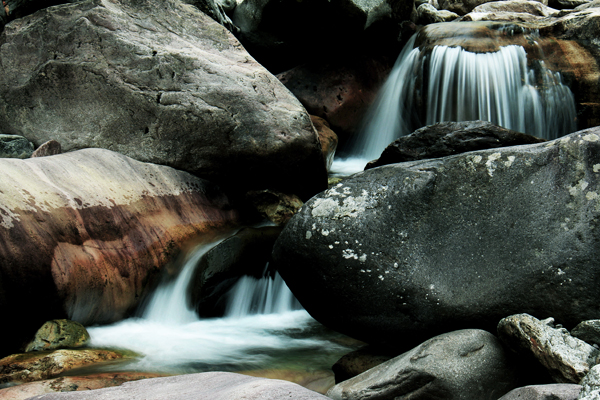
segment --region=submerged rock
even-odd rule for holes
[[[6,357],[0,360],[0,383],[15,382],[30,382],[42,380],[55,377],[64,372],[80,367],[92,364],[119,359],[123,358],[122,354],[106,350],[86,349],[84,350],[59,350],[49,353],[35,353],[17,354]]]
[[[491,334],[480,330],[461,330],[434,337],[408,352],[375,367],[330,389],[328,396],[335,400],[354,399],[358,400],[377,399],[395,399],[408,398],[416,400],[443,399],[468,400],[479,399],[496,400],[516,385],[516,376],[506,358],[500,342]]]
[[[444,157],[471,151],[527,144],[539,143],[546,140],[498,126],[486,121],[467,121],[465,122],[444,122],[420,128],[411,134],[397,139],[384,150],[379,159],[369,162],[364,169],[368,169],[388,164],[425,159]]]
[[[46,322],[36,333],[34,340],[29,343],[25,349],[26,352],[48,350],[53,350],[63,348],[74,348],[86,346],[90,343],[90,336],[84,326],[77,322],[62,319],[60,320],[54,320]]]
[[[113,400],[166,400],[175,399],[216,400],[244,399],[279,400],[285,398],[290,398],[296,400],[327,400],[327,397],[293,383],[272,379],[256,378],[237,374],[222,372],[207,372],[169,377],[149,379],[133,382],[128,382],[120,386],[92,391],[84,392],[56,393],[33,397],[32,400],[55,400],[81,399],[92,400],[109,398]]]
[[[588,372],[591,367],[600,362],[600,351],[583,341],[571,336],[565,328],[556,329],[548,324],[554,321],[541,321],[527,314],[519,314],[502,319],[498,326],[498,334],[501,340],[516,352],[525,352],[531,354],[545,367],[556,382],[569,383],[579,383]]]
[[[64,152],[96,146],[116,151],[138,160],[170,166],[210,180],[240,192],[255,189],[276,188],[307,197],[326,188],[327,175],[317,134],[306,111],[298,101],[279,81],[252,58],[230,32],[194,7],[177,0],[124,0],[116,2],[104,0],[86,0],[75,3],[48,8],[10,23],[0,38],[3,73],[0,77],[0,130],[24,136],[36,145],[54,139],[60,142]]]
[[[0,293],[0,307],[3,311],[6,338],[2,345],[18,346],[30,337],[44,322],[54,318],[68,318],[86,325],[118,321],[134,309],[147,292],[148,284],[177,253],[186,241],[198,236],[212,240],[214,235],[229,229],[237,222],[237,213],[232,210],[227,198],[215,185],[186,173],[168,167],[139,162],[117,153],[100,149],[88,149],[52,156],[24,160],[0,159],[0,168],[5,179],[0,180]]]
[[[443,158],[388,165],[358,173],[311,199],[287,224],[274,246],[273,256],[277,268],[296,297],[312,316],[330,328],[368,342],[414,342],[415,338],[431,337],[449,330],[471,327],[495,331],[498,321],[508,315],[523,313],[542,316],[552,315],[569,328],[584,320],[596,317],[600,287],[596,286],[597,260],[600,255],[600,232],[596,227],[600,214],[600,128],[591,128],[550,142],[471,152]]]

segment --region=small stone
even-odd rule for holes
[[[34,150],[34,145],[28,140],[25,137],[17,135],[0,134],[0,158],[18,158],[23,159],[31,157]]]
[[[62,152],[60,143],[55,140],[51,140],[46,142],[41,145],[35,150],[31,156],[32,158],[37,157],[41,157],[59,154]]]
[[[90,343],[90,338],[89,334],[83,325],[77,322],[64,319],[47,321],[37,332],[33,340],[26,347],[25,352],[33,351],[54,350],[62,348],[76,348],[85,346]]]
[[[499,338],[515,351],[531,353],[545,367],[556,382],[571,383],[578,383],[599,360],[600,352],[589,344],[570,335],[563,329],[556,329],[544,323],[548,320],[541,321],[528,314],[519,314],[502,319],[498,326],[498,332]]]

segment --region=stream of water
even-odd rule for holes
[[[166,280],[158,287],[138,316],[109,326],[90,327],[91,345],[95,347],[120,348],[133,351],[141,355],[124,366],[121,362],[109,368],[176,374],[209,371],[242,371],[268,369],[301,369],[305,371],[329,370],[335,361],[353,348],[339,343],[345,337],[326,329],[312,318],[299,304],[278,274],[260,279],[247,276],[242,278],[233,286],[228,295],[226,315],[222,318],[200,319],[190,305],[186,296],[188,285],[200,258],[217,243],[197,247],[189,255],[176,279]]]

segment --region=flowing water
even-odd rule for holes
[[[485,52],[471,52],[457,45],[414,46],[419,34],[415,34],[407,44],[398,59],[380,93],[367,115],[362,128],[352,144],[346,158],[333,160],[332,174],[344,176],[362,170],[368,161],[378,158],[385,147],[399,137],[406,135],[423,126],[448,121],[484,120],[517,131],[548,139],[552,139],[576,131],[576,115],[574,95],[564,83],[560,73],[546,68],[543,59],[529,60],[524,47],[520,45],[502,45],[497,51]],[[533,31],[527,41],[536,45],[537,36]]]
[[[120,348],[134,351],[140,355],[127,365],[117,364],[107,368],[167,373],[185,373],[209,371],[241,371],[284,368],[308,371],[329,370],[335,361],[352,349],[338,342],[345,338],[321,326],[301,307],[278,274],[267,274],[261,279],[250,277],[242,277],[228,294],[227,313],[223,318],[200,319],[189,304],[186,294],[190,279],[199,260],[214,244],[199,247],[192,251],[176,279],[164,282],[158,287],[137,318],[133,318],[108,326],[88,328],[91,338],[91,345],[95,347]]]

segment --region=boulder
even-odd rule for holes
[[[571,335],[593,345],[600,345],[600,320],[594,320],[583,321],[576,326],[570,331]]]
[[[533,23],[544,20],[544,18],[532,14],[520,12],[499,11],[489,12],[478,12],[472,11],[459,19],[460,22],[467,22],[471,21],[478,22],[490,21],[495,22],[526,23]]]
[[[545,17],[553,17],[559,15],[559,10],[551,8],[537,1],[529,0],[505,0],[503,1],[494,1],[483,4],[476,7],[471,11],[474,13],[494,13],[501,12],[524,13],[536,16]]]
[[[120,359],[124,356],[114,351],[91,349],[83,350],[58,350],[51,352],[16,354],[6,357],[0,360],[0,384],[11,382],[30,382],[48,379],[56,376],[72,369],[97,363]]]
[[[59,154],[63,151],[61,148],[60,143],[54,140],[50,140],[40,145],[33,153],[30,157],[42,157]]]
[[[31,400],[60,400],[77,399],[96,400],[109,398],[113,400],[165,400],[169,399],[190,400],[228,400],[232,399],[263,400],[277,400],[285,398],[290,398],[296,400],[327,400],[327,397],[293,383],[272,379],[256,378],[237,374],[222,372],[209,372],[203,373],[148,379],[126,383],[121,386],[85,392],[55,393],[32,397]]]
[[[581,400],[596,400],[600,399],[600,365],[595,365],[597,366],[592,367],[588,374],[584,378],[581,382],[581,391],[576,399]]]
[[[0,134],[0,158],[18,158],[23,159],[31,157],[34,150],[34,145],[28,140],[25,137],[17,135]]]
[[[330,328],[370,343],[412,342],[417,337],[430,337],[450,330],[471,327],[495,331],[499,320],[508,315],[526,313],[542,317],[553,316],[569,328],[584,320],[596,317],[600,287],[596,286],[597,260],[600,255],[600,231],[596,228],[600,207],[600,128],[591,128],[549,142],[470,152],[448,157],[388,165],[358,173],[309,200],[286,226],[275,244],[273,252],[274,264],[298,300],[313,317]]]
[[[388,164],[425,159],[444,157],[471,151],[543,142],[546,140],[498,126],[486,121],[467,121],[465,122],[443,122],[421,128],[409,135],[401,137],[390,144],[382,153],[379,159],[369,162],[364,169],[368,169]]]
[[[90,343],[90,336],[84,326],[77,322],[62,319],[60,320],[54,320],[46,322],[36,333],[33,341],[28,344],[25,349],[26,352],[34,351],[53,350],[64,348],[74,348],[86,346]]]
[[[428,3],[425,3],[420,5],[417,9],[417,16],[418,22],[425,25],[427,24],[443,22],[448,22],[459,18],[459,15],[453,12],[446,10],[438,10],[432,5]]]
[[[24,400],[34,396],[56,392],[64,392],[88,390],[101,389],[101,388],[117,386],[129,381],[159,377],[164,375],[153,373],[129,372],[123,372],[119,373],[106,373],[81,376],[64,376],[52,379],[35,382],[21,384],[2,389],[0,389],[0,399],[5,400]]]
[[[535,385],[517,388],[508,393],[500,398],[500,400],[577,400],[581,387],[580,385],[572,384],[549,384],[545,385]]]
[[[24,136],[37,145],[52,139],[59,141],[65,152],[92,147],[104,148],[119,152],[137,160],[170,166],[210,180],[237,191],[269,188],[273,185],[306,198],[326,187],[326,171],[317,134],[306,111],[294,96],[272,75],[252,59],[232,34],[194,7],[177,0],[124,0],[116,2],[105,0],[86,0],[77,3],[48,8],[11,23],[0,37],[0,56],[3,61],[3,73],[0,77],[0,130]]]
[[[273,244],[282,230],[277,227],[266,227],[262,228],[245,228],[224,240],[209,250],[199,262],[192,276],[189,286],[191,301],[201,317],[221,317],[225,310],[225,304],[221,301],[223,296],[237,281],[242,276],[247,275],[257,277],[262,277],[269,259]]]
[[[555,328],[551,326],[553,319],[546,321],[541,321],[527,314],[519,314],[502,319],[498,326],[498,334],[500,339],[516,352],[525,352],[533,355],[545,367],[556,382],[569,383],[579,383],[584,376],[588,373],[591,367],[600,362],[600,351],[583,341],[571,336],[565,328]]]
[[[230,206],[226,196],[215,185],[186,173],[168,167],[139,162],[117,153],[101,149],[88,149],[58,155],[21,160],[0,158],[0,169],[5,179],[0,180],[0,307],[3,311],[5,342],[16,346],[29,339],[44,322],[54,318],[69,318],[85,325],[118,321],[135,309],[147,291],[150,282],[188,240],[200,236],[204,241],[212,239],[218,232],[229,231],[237,221],[237,214]],[[1,347],[0,352],[13,351]]]
[[[402,399],[426,400],[431,399],[450,399],[461,400],[486,399],[495,400],[515,387],[516,375],[506,358],[500,342],[490,333],[479,330],[461,330],[434,337],[408,352],[375,367],[362,374],[341,383],[329,390],[328,396],[335,400]]]
[[[460,15],[464,15],[470,13],[475,8],[481,5],[489,2],[494,0],[439,0],[439,9],[443,9],[451,11],[456,13]],[[548,4],[548,0],[541,0],[540,3],[547,6]]]

